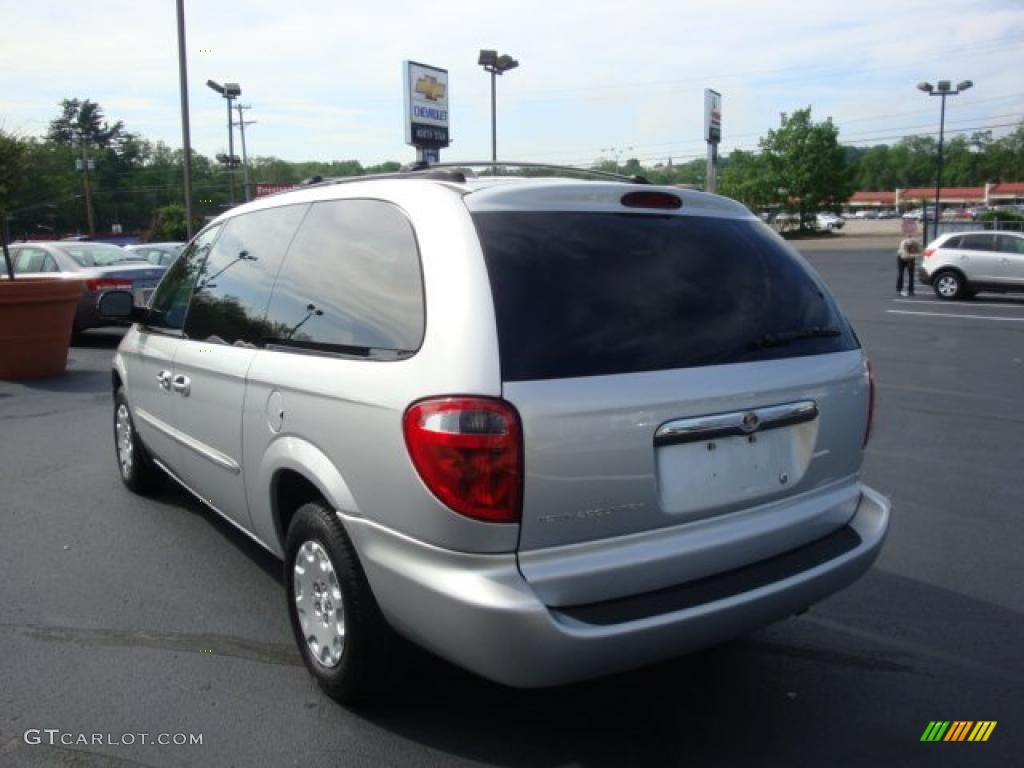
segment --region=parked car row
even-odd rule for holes
[[[183,244],[167,243],[125,248],[105,243],[80,240],[13,243],[9,247],[14,275],[68,275],[84,279],[85,285],[73,323],[73,334],[78,335],[88,329],[116,324],[101,315],[97,308],[99,298],[108,291],[115,289],[130,291],[137,305],[146,306],[161,277]]]
[[[808,221],[813,224],[815,228],[826,231],[833,231],[843,228],[845,222],[843,218],[831,212],[819,212],[814,214],[808,214]],[[760,214],[760,218],[764,221],[779,226],[798,225],[800,217],[799,213],[765,211]]]

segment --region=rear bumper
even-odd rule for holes
[[[385,616],[398,631],[437,654],[484,677],[512,686],[533,687],[561,684],[641,666],[715,644],[804,609],[850,584],[866,571],[877,556],[888,530],[890,502],[863,485],[859,503],[846,528],[802,549],[814,554],[806,556],[797,551],[696,583],[599,604],[554,608],[545,605],[521,576],[514,555],[476,555],[443,550],[423,544],[359,518],[342,517]]]
[[[931,276],[923,269],[925,268],[919,266],[916,272],[917,278],[919,282],[925,285],[931,285]]]

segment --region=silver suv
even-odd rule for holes
[[[308,669],[330,695],[347,702],[387,688],[406,639],[487,678],[514,686],[546,686],[631,668],[701,648],[802,610],[854,581],[870,567],[887,533],[890,503],[858,481],[874,398],[870,370],[856,336],[822,281],[798,254],[739,203],[714,195],[616,180],[486,177],[438,168],[393,176],[320,183],[235,208],[205,227],[168,271],[147,309],[108,293],[103,311],[135,320],[113,359],[114,433],[121,478],[132,491],[145,492],[169,475],[283,561],[291,624]]]
[[[941,299],[952,300],[972,297],[978,291],[1006,292],[1013,291],[1024,291],[1024,234],[1016,232],[975,231],[940,235],[923,250],[919,276],[924,283],[932,286],[935,293]]]

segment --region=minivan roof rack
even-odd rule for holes
[[[578,175],[612,179],[637,184],[650,184],[649,180],[639,175],[627,175],[598,170],[544,163],[505,161],[474,161],[466,162],[428,163],[420,161],[404,166],[402,170],[408,173],[415,173],[435,169],[454,169],[482,167],[496,169],[501,168],[518,168],[543,169],[573,173]]]
[[[431,166],[427,169],[403,170],[399,172],[340,177],[331,177],[313,176],[299,182],[299,186],[322,186],[373,180],[402,179],[418,178],[423,179],[431,179],[456,183],[465,183],[466,177],[462,171],[443,169],[433,170],[434,166]]]

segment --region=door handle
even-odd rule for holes
[[[171,385],[174,390],[175,391],[187,397],[190,393],[190,379],[186,376],[182,375],[178,375],[173,378]]]
[[[171,372],[164,370],[162,370],[157,373],[156,378],[161,388],[165,390],[169,390],[171,386]]]

